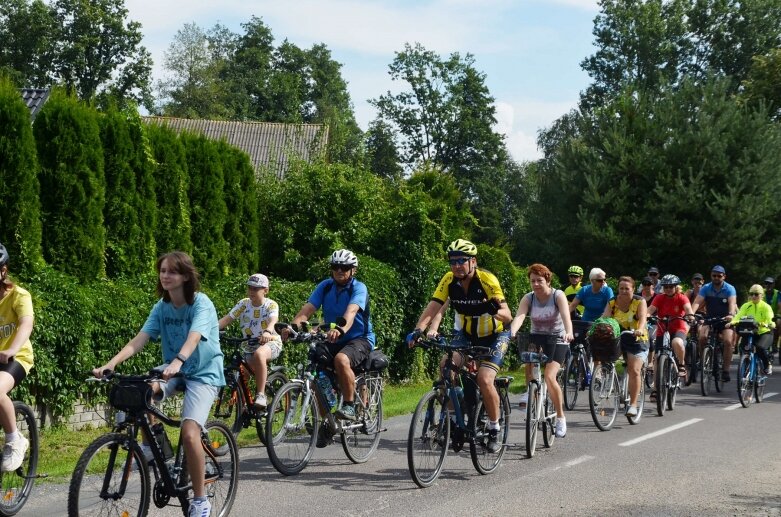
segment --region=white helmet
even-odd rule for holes
[[[349,250],[345,249],[341,249],[334,251],[331,257],[330,262],[331,265],[346,265],[354,267],[358,267],[358,260],[355,254]]]

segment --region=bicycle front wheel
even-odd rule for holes
[[[668,381],[667,400],[666,398],[667,410],[674,411],[677,393],[680,388],[681,381],[677,366],[672,359],[668,359],[668,372],[667,377]]]
[[[666,408],[669,382],[668,381],[669,371],[668,367],[669,359],[666,355],[662,354],[658,356],[655,372],[655,386],[657,398],[656,401],[657,412],[658,416],[663,416]]]
[[[541,403],[539,400],[539,385],[535,380],[529,383],[527,391],[528,395],[525,434],[526,442],[526,454],[528,458],[532,458],[536,450],[537,435],[538,431],[540,414],[539,407]]]
[[[408,436],[407,451],[408,466],[412,479],[419,487],[424,488],[431,486],[439,475],[442,469],[449,446],[451,421],[444,401],[440,396],[439,392],[435,389],[425,394],[418,403],[411,422]]]
[[[285,385],[290,381],[283,372],[277,371],[269,376],[266,382],[265,392],[268,401],[272,401],[276,394]],[[259,414],[256,420],[256,432],[261,443],[266,446],[266,421],[270,414],[270,404],[264,413]],[[287,409],[289,404],[289,399],[286,404],[283,403],[278,409],[284,419],[284,413]]]
[[[700,378],[701,392],[704,397],[709,395],[714,384],[714,380],[713,349],[707,345],[703,350],[701,361],[701,369]]]
[[[347,457],[354,463],[365,463],[376,449],[379,444],[383,418],[382,391],[382,377],[376,376],[367,378],[364,383],[358,386],[355,403],[356,415],[356,422],[342,422],[347,424],[346,428],[341,435],[342,446]]]
[[[722,368],[724,363],[723,352],[723,344],[720,353],[714,353],[713,368],[714,387],[715,387],[717,393],[722,391],[724,387],[724,383],[722,375]]]
[[[542,433],[544,446],[548,448],[552,447],[556,437],[555,432],[556,418],[557,420],[556,412],[552,401],[550,397],[550,392],[546,391],[545,401],[543,405],[542,426]]]
[[[566,361],[564,377],[564,388],[563,392],[564,398],[564,405],[567,410],[574,410],[578,395],[585,373],[582,369],[578,354],[571,354]]]
[[[509,416],[510,410],[509,401],[506,392],[499,391],[499,416],[498,421],[500,428],[498,438],[501,448],[496,452],[491,452],[487,447],[489,432],[488,426],[489,418],[485,410],[482,399],[478,400],[475,410],[476,418],[474,428],[474,438],[470,443],[470,452],[473,464],[476,470],[483,475],[492,473],[499,465],[506,450],[506,445],[509,433]]]
[[[610,430],[616,418],[620,405],[620,392],[617,374],[614,369],[603,363],[595,372],[591,379],[591,383],[589,387],[589,405],[592,418],[597,428],[602,431],[606,431]]]
[[[205,482],[206,494],[211,504],[211,515],[218,517],[224,517],[228,515],[234,501],[237,491],[239,464],[238,446],[231,431],[222,421],[208,421],[205,426],[205,432],[202,440],[205,456]]]
[[[287,384],[276,394],[272,402],[269,412],[273,417],[267,419],[266,432],[266,444],[269,457],[274,467],[282,474],[288,476],[295,475],[305,468],[313,453],[319,428],[319,418],[313,392],[306,389],[304,383],[295,381]]]
[[[748,354],[744,354],[739,362],[737,384],[738,394],[740,403],[744,408],[748,408],[752,401],[753,397],[753,387],[751,367],[751,359]]]
[[[13,403],[15,411],[17,431],[28,440],[29,444],[20,467],[11,472],[0,472],[0,485],[2,489],[2,496],[0,500],[0,516],[12,516],[19,512],[29,497],[33,486],[37,468],[39,447],[37,426],[34,414],[31,408],[22,402],[16,401]]]
[[[147,464],[139,445],[134,441],[130,441],[126,434],[111,433],[102,436],[92,442],[82,454],[72,475],[68,496],[68,516],[75,517],[114,515],[127,516],[143,516],[147,515],[151,490]]]
[[[685,386],[689,386],[696,379],[696,356],[697,346],[696,339],[689,337],[686,343],[685,358],[684,362],[686,370]]]
[[[757,374],[754,384],[754,394],[756,402],[759,403],[763,402],[763,399],[766,381],[766,376]],[[759,368],[758,364],[756,368]]]

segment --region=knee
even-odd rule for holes
[[[192,420],[185,420],[182,425],[181,434],[181,438],[186,444],[193,445],[197,444],[200,440],[201,433],[201,429],[199,424]]]
[[[335,368],[340,371],[347,371],[350,367],[350,360],[344,353],[340,353],[335,356],[334,363]]]

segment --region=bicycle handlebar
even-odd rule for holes
[[[121,381],[152,382],[168,382],[162,378],[163,369],[154,368],[144,375],[136,375],[120,374],[112,370],[107,369],[102,372],[102,375],[99,379],[90,373],[85,382],[97,382],[106,383],[114,380]],[[178,372],[169,378],[171,379],[184,377],[183,372]]]

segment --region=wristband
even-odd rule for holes
[[[188,358],[182,354],[180,353],[178,353],[174,358],[180,360],[183,365],[187,360]]]
[[[264,329],[262,333],[263,334],[267,334],[265,333],[272,334],[270,330],[268,329]]]
[[[336,330],[339,334],[341,338],[342,337],[346,334],[345,333],[344,329],[334,323],[333,322],[330,326],[330,327],[332,330]]]

